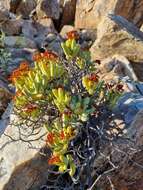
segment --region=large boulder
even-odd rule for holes
[[[43,127],[39,128],[33,130],[33,129],[32,125],[28,127],[24,126],[21,125],[19,120],[15,114],[12,114],[12,110],[11,108],[10,123],[8,126],[3,126],[8,123],[4,122],[4,123],[0,122],[0,124],[3,124],[0,128],[0,130],[2,126],[4,130],[4,132],[0,138],[0,189],[10,190],[14,189],[15,190],[21,189],[19,190],[26,190],[31,188],[35,188],[33,186],[37,185],[42,185],[41,182],[42,180],[42,183],[46,183],[47,173],[48,175],[48,170],[47,155],[44,159],[43,157],[39,155],[40,148],[41,149],[45,147],[45,139],[46,131]],[[41,189],[40,188],[39,186],[38,187],[37,189]],[[14,122],[16,125],[12,124]],[[17,125],[15,122],[17,121]]]
[[[137,81],[138,79],[130,63],[124,56],[119,55],[115,55],[113,56],[102,60],[100,65],[98,67],[100,71],[100,78],[105,80],[106,81],[114,81],[118,82],[119,81],[124,77],[128,77],[130,80]]]
[[[23,23],[21,19],[10,19],[1,24],[1,27],[3,31],[6,35],[11,35],[9,36],[15,35],[19,35],[21,33],[22,27],[22,23]]]
[[[23,0],[10,0],[10,10],[12,13],[16,13],[16,11],[18,7],[22,1]]]
[[[54,33],[56,32],[53,21],[51,18],[43,18],[45,19],[41,19],[37,21],[34,23],[33,24],[33,25],[37,31],[37,34],[34,40],[35,40],[35,41],[39,48],[40,47],[41,47],[43,42],[44,42],[46,38],[49,33]]]
[[[24,20],[22,26],[22,34],[26,37],[31,39],[35,39],[33,38],[38,35],[38,32],[34,26],[34,24],[32,20]]]
[[[9,102],[12,97],[13,94],[12,93],[9,88],[7,82],[3,79],[4,78],[0,76],[0,118],[1,116],[7,107],[7,106]],[[2,128],[1,126],[0,128],[0,135],[1,133]],[[1,125],[1,123],[0,121],[0,127]]]
[[[114,12],[114,14],[123,16],[124,17],[131,21],[139,26],[143,23],[142,17],[143,15],[143,1],[141,0],[125,0],[127,1],[121,0],[85,0],[79,0],[78,2],[77,0],[76,13],[75,26],[78,28],[93,28],[93,29],[97,28],[98,25],[103,17],[104,16],[109,13]]]
[[[105,17],[99,25],[98,27],[97,34],[97,39],[91,48],[91,55],[93,60],[106,58],[115,54],[120,54],[124,56],[129,60],[136,62],[143,62],[143,34],[139,29],[122,17],[120,16],[110,15],[110,17]],[[141,63],[140,66],[142,65]]]
[[[8,20],[9,20],[9,11],[2,6],[0,6],[0,28],[2,24]]]
[[[6,36],[4,40],[4,43],[6,47],[15,48],[27,48],[36,49],[36,45],[35,42],[30,39],[23,36]]]
[[[37,3],[36,11],[38,18],[39,19],[44,18],[48,18],[57,19],[55,20],[59,19],[60,13],[60,6],[57,0],[39,0],[38,5]]]
[[[134,140],[137,144],[138,146],[142,146],[143,144],[143,109],[141,109],[136,115],[130,127],[130,138],[134,139]]]
[[[5,7],[0,4],[0,29],[2,29],[6,35],[14,35],[19,34],[21,30],[22,20],[20,19],[16,19],[15,15],[11,14]]]
[[[0,6],[2,6],[8,10],[10,9],[10,1],[12,0],[1,0],[0,2]]]
[[[62,11],[61,26],[62,28],[65,24],[66,25],[74,23],[75,16],[76,6],[76,1],[78,0],[64,0],[62,8],[63,9]]]
[[[22,18],[27,19],[28,19],[31,12],[35,9],[37,4],[36,1],[37,0],[23,0],[25,1],[22,0],[19,4],[16,10],[16,14],[19,15],[23,16],[22,17]]]
[[[136,115],[139,111],[143,110],[143,97],[142,95],[138,93],[134,93],[128,92],[129,93],[125,93],[119,100],[117,106],[115,110],[121,114],[123,115],[125,123],[128,125],[130,125],[134,120]]]

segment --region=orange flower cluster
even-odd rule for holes
[[[53,165],[61,162],[60,156],[56,155],[55,156],[53,155],[48,161],[49,166],[50,165]]]
[[[37,105],[32,104],[28,104],[23,108],[25,109],[23,109],[25,113],[31,113],[37,109],[38,108]]]
[[[73,30],[74,31],[71,31],[66,34],[68,39],[75,39],[75,40],[79,39],[79,35],[78,32]]]
[[[16,100],[16,98],[22,96],[24,94],[20,91],[17,91],[13,97],[13,100]]]
[[[91,81],[96,82],[98,82],[99,76],[96,74],[92,73],[89,77],[88,79]]]
[[[60,135],[60,139],[63,140],[66,138],[64,131],[61,131]]]
[[[26,74],[27,74],[27,73],[29,70],[29,63],[26,61],[25,61],[21,63],[19,67],[20,68],[18,68],[12,72],[12,74],[9,78],[9,80],[13,83],[15,83],[15,80],[19,79],[20,77]]]
[[[58,55],[53,52],[49,51],[45,51],[44,53],[37,53],[33,56],[33,60],[35,61],[39,61],[46,58],[46,59],[50,60],[54,60],[58,59]]]
[[[48,134],[47,137],[46,143],[49,144],[49,143],[52,144],[54,143],[54,134],[52,132]]]
[[[51,145],[53,145],[55,140],[58,139],[65,140],[67,137],[64,131],[62,130],[58,135],[54,135],[52,132],[48,133],[46,141],[46,144]]]

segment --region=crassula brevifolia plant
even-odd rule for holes
[[[10,78],[16,89],[16,93],[13,99],[13,102],[15,109],[23,119],[27,118],[34,121],[39,117],[47,117],[47,120],[41,121],[41,127],[45,127],[47,131],[46,144],[51,150],[51,156],[47,163],[58,166],[59,172],[68,172],[72,176],[74,175],[78,166],[69,148],[69,147],[72,142],[80,132],[80,127],[96,114],[96,108],[101,100],[108,105],[109,109],[113,109],[112,108],[122,93],[122,84],[115,85],[107,84],[99,78],[94,64],[91,60],[89,50],[81,48],[78,42],[79,37],[77,31],[72,31],[67,34],[67,40],[61,44],[64,53],[63,57],[60,57],[56,54],[47,50],[43,53],[36,53],[33,57],[33,65],[31,65],[27,62],[22,62],[19,67],[12,74]]]

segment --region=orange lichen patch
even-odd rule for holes
[[[49,166],[50,165],[57,164],[61,162],[60,156],[58,155],[53,155],[48,161]]]
[[[75,39],[75,40],[79,39],[79,35],[77,31],[73,30],[74,31],[71,31],[66,34],[68,39]]]
[[[38,106],[37,108],[37,105],[32,104],[28,104],[24,107],[23,111],[27,113],[31,113],[36,110],[37,110]]]
[[[51,133],[48,133],[46,141],[47,144],[53,144],[54,142],[54,135],[51,131]]]

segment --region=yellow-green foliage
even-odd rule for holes
[[[90,55],[89,51],[82,50],[76,40],[77,34],[71,32],[68,36],[68,38],[62,45],[66,58],[65,60],[61,59],[55,53],[47,51],[34,55],[34,65],[31,66],[26,62],[21,63],[20,67],[13,72],[10,78],[13,84],[16,88],[16,94],[13,100],[16,108],[20,109],[20,114],[26,117],[32,117],[32,119],[44,114],[43,106],[46,107],[50,106],[54,107],[55,118],[51,122],[41,123],[47,130],[47,138],[46,142],[48,147],[50,147],[52,151],[52,155],[49,160],[49,164],[53,164],[59,166],[59,171],[63,172],[68,171],[71,176],[73,176],[76,170],[76,166],[73,157],[68,151],[70,142],[75,138],[78,133],[77,125],[86,122],[96,111],[96,105],[99,100],[103,99],[111,106],[113,106],[118,98],[121,94],[117,88],[108,88],[103,81],[99,82],[99,78],[96,73],[95,68],[90,59]],[[81,75],[81,79],[70,76],[70,68],[74,62],[73,69],[76,69],[75,73],[80,74],[80,72],[85,71],[89,74]],[[50,112],[48,116],[50,117]]]

